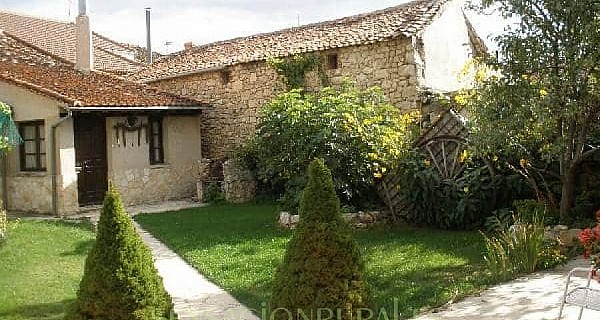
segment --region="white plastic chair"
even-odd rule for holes
[[[579,315],[577,319],[580,320],[585,309],[600,311],[600,290],[591,287],[592,276],[595,271],[600,273],[600,269],[596,269],[593,265],[588,268],[575,268],[570,271],[567,278],[558,318],[560,320],[562,315],[565,304],[575,305],[580,307]],[[587,274],[586,286],[579,286],[569,289],[572,279],[573,273],[583,273]]]

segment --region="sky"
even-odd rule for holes
[[[385,8],[408,2],[407,0],[159,0],[88,0],[88,8],[93,30],[114,40],[144,46],[146,45],[145,8],[151,7],[151,25],[153,50],[162,53],[167,53],[182,50],[183,44],[190,41],[196,45],[260,33],[273,31],[294,26],[329,20]],[[36,16],[73,22],[78,12],[77,0],[0,0],[0,10],[4,10]],[[494,47],[490,37],[501,32],[505,24],[502,19],[494,15],[478,15],[467,11],[469,18],[480,35],[490,47]]]

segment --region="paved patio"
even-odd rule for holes
[[[567,274],[573,267],[590,267],[582,258],[571,261],[564,266],[552,271],[537,273],[488,289],[478,296],[470,297],[448,306],[443,310],[426,314],[415,318],[415,320],[451,320],[455,319],[470,320],[547,320],[558,318],[560,303],[563,293]],[[578,319],[579,307],[569,306],[564,310],[562,319]],[[584,310],[582,320],[600,320],[600,312],[591,310]],[[576,283],[583,285],[585,283],[584,279],[578,277]],[[594,281],[593,286],[600,289],[600,285]]]

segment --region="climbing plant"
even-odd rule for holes
[[[278,74],[283,76],[287,90],[298,89],[304,89],[306,73],[313,70],[321,65],[320,57],[315,54],[308,54],[304,55],[294,55],[290,57],[278,58],[271,58],[267,59],[267,64],[277,71]],[[323,81],[323,72],[319,72],[321,77],[321,81]]]

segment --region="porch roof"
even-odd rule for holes
[[[52,98],[65,103],[69,109],[94,111],[133,110],[196,110],[208,107],[208,104],[171,94],[152,86],[133,82],[101,71],[93,71],[86,73],[75,70],[73,63],[45,51],[1,30],[0,31],[0,80]]]

